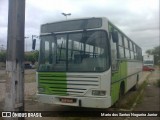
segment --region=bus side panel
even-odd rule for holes
[[[127,78],[127,84],[126,88],[127,86],[126,91],[130,90],[136,83],[137,81],[137,76],[138,76],[140,80],[141,76],[142,66],[142,62],[133,61],[129,61],[128,64],[128,76],[131,76]]]
[[[137,74],[137,69],[136,69],[138,65],[137,62],[133,61],[129,61],[128,64],[128,75],[131,76],[127,78],[127,87],[126,91],[127,91],[133,87],[136,83],[137,79],[137,75],[136,72]]]
[[[127,77],[127,62],[125,61],[119,61],[119,64],[118,71],[117,71],[113,73],[112,74],[111,90],[112,106],[119,98],[119,94],[121,82],[124,81],[125,87],[124,89],[126,89],[126,79],[123,78]]]

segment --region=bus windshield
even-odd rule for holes
[[[147,60],[142,63],[146,64],[154,64],[153,61],[154,60]]]
[[[100,30],[98,31],[93,31],[69,33],[53,34],[45,35],[41,36],[41,42],[39,64],[38,70],[41,71],[58,71],[85,72],[93,72],[93,71],[97,72],[104,71],[108,68],[109,68],[109,56],[108,52],[109,52],[108,48],[107,39],[107,33],[104,31]]]

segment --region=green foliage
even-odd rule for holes
[[[6,52],[0,52],[0,62],[6,62]]]
[[[38,61],[39,51],[32,51],[34,52],[29,52],[25,53],[25,61],[29,61],[33,63],[33,64]]]
[[[160,64],[160,46],[156,46],[158,47],[155,47],[152,49],[147,50],[146,53],[150,55],[154,55],[154,60],[156,61],[154,61],[156,65]]]
[[[150,49],[145,52],[150,55],[152,54],[152,49]]]
[[[32,52],[26,52],[24,58],[25,61],[29,61],[33,63],[37,62],[38,61],[39,51],[34,51]],[[6,52],[0,52],[0,62],[6,62]]]

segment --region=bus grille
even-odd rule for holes
[[[99,77],[95,76],[96,77],[86,76],[75,76],[77,75],[71,76],[70,75],[66,76],[65,74],[58,73],[60,74],[49,73],[51,74],[41,73],[39,75],[39,80],[38,85],[40,88],[44,88],[45,90],[43,94],[47,94],[60,95],[84,95],[87,91],[88,89],[92,88],[98,88],[99,86]]]

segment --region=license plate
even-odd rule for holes
[[[63,103],[73,103],[74,101],[74,99],[68,98],[62,98],[59,100]]]

